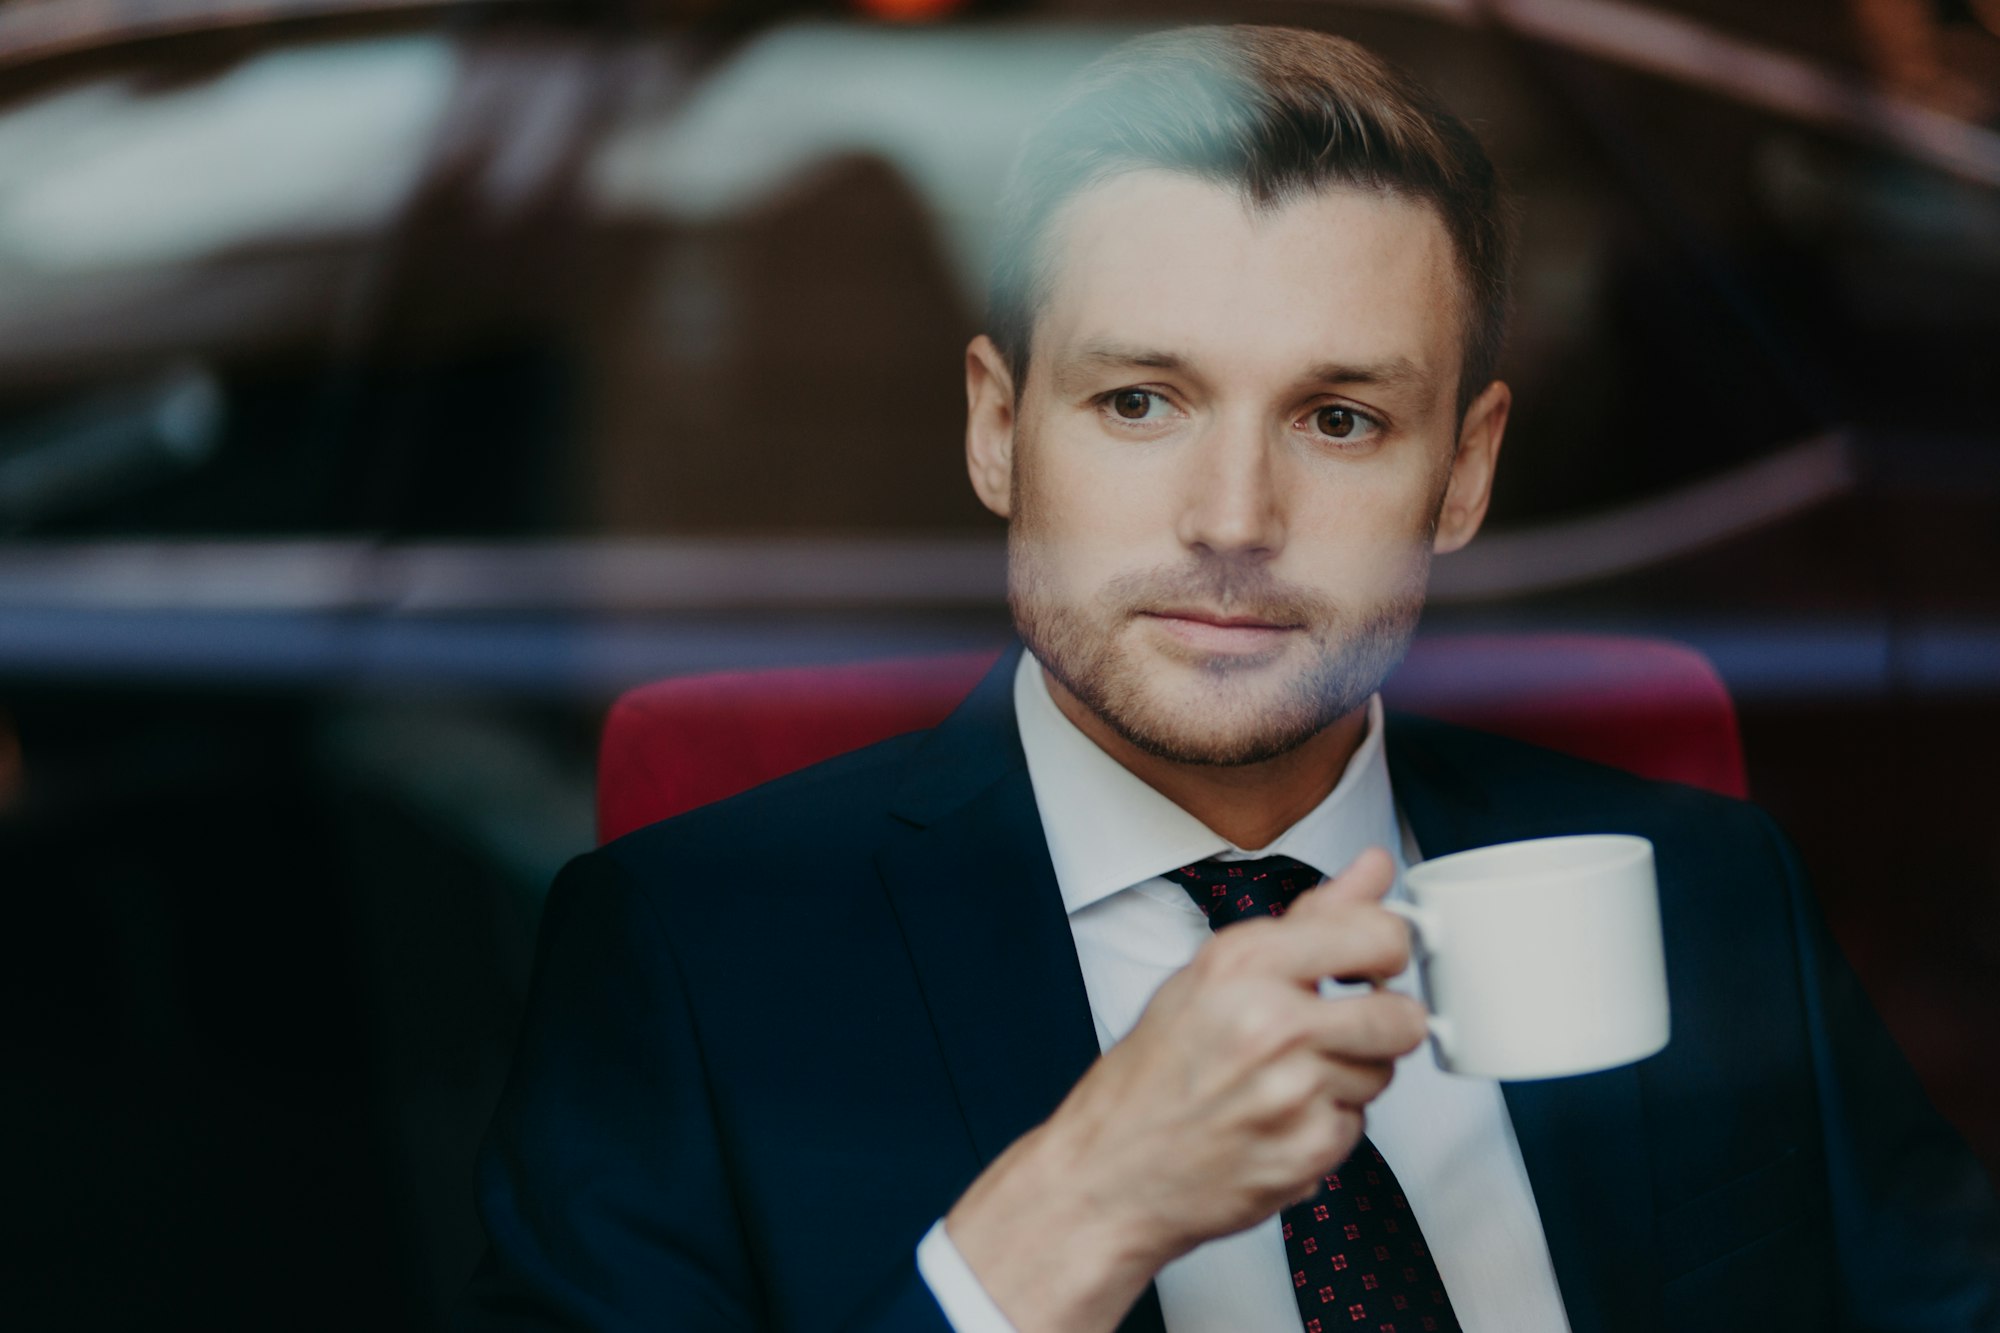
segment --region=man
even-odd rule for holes
[[[1469,542],[1484,515],[1510,403],[1493,372],[1506,300],[1499,187],[1476,139],[1423,93],[1348,42],[1290,29],[1173,32],[1127,45],[1096,66],[1030,142],[1013,183],[990,329],[967,350],[969,472],[981,500],[1009,521],[1011,604],[1024,642],[950,720],[622,839],[571,864],[552,893],[520,1057],[482,1168],[492,1253],[471,1291],[474,1328],[1111,1330],[2000,1328],[1989,1187],[1929,1107],[1823,935],[1789,850],[1754,808],[1431,723],[1383,717],[1375,692],[1414,632],[1431,555]],[[1612,829],[1656,842],[1676,1030],[1668,1050],[1634,1068],[1510,1087],[1438,1073],[1407,981],[1408,934],[1381,902],[1402,861],[1514,838]],[[1323,999],[1321,978],[1378,982]]]

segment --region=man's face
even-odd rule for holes
[[[1244,765],[1287,752],[1364,703],[1400,657],[1419,616],[1432,550],[1459,546],[1478,524],[1506,407],[1504,385],[1482,395],[1465,418],[1477,458],[1454,453],[1462,310],[1455,258],[1444,225],[1430,207],[1376,191],[1334,188],[1273,209],[1256,210],[1234,191],[1176,173],[1146,170],[1116,177],[1071,199],[1050,231],[1051,294],[1036,323],[1031,366],[1017,408],[997,354],[982,338],[969,351],[969,462],[982,500],[1010,519],[1010,594],[1019,631],[1059,685],[1124,739],[1155,755],[1185,763]]]

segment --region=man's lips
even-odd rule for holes
[[[1249,615],[1230,615],[1197,608],[1175,608],[1154,609],[1141,613],[1159,619],[1185,621],[1224,628],[1238,628],[1272,630],[1284,630],[1300,628],[1296,623]]]
[[[1227,652],[1258,651],[1269,647],[1283,636],[1303,626],[1250,615],[1229,615],[1198,608],[1165,608],[1142,613],[1174,638],[1200,649]]]

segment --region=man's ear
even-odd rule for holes
[[[991,511],[1002,518],[1010,517],[1015,433],[1014,390],[1012,376],[999,350],[989,337],[981,333],[968,344],[965,363],[968,410],[966,433],[966,456],[969,475],[977,497]]]
[[[1440,555],[1465,547],[1481,526],[1489,504],[1492,484],[1511,404],[1511,391],[1505,383],[1497,380],[1488,385],[1470,404],[1462,421],[1446,492],[1441,504],[1432,550]]]

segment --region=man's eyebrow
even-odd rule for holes
[[[1361,385],[1393,388],[1412,387],[1423,390],[1431,384],[1432,376],[1419,364],[1406,357],[1398,356],[1372,363],[1323,362],[1310,367],[1302,378],[1308,382],[1344,385]]]
[[[1339,361],[1320,362],[1308,367],[1299,378],[1302,383],[1336,385],[1373,386],[1396,389],[1409,387],[1425,392],[1432,383],[1432,375],[1416,362],[1405,356],[1394,356],[1375,362],[1358,363]],[[1114,342],[1094,341],[1082,344],[1058,363],[1057,374],[1074,374],[1086,368],[1141,368],[1180,372],[1192,370],[1192,360],[1181,354],[1168,350]]]
[[[1088,365],[1108,367],[1139,367],[1167,370],[1185,370],[1190,365],[1187,358],[1175,352],[1133,345],[1099,341],[1083,343],[1063,361],[1066,366]]]

